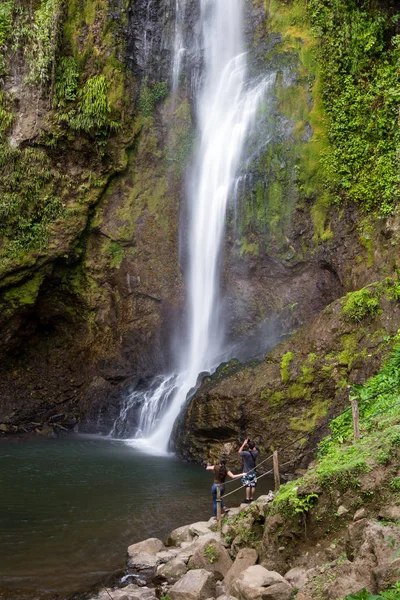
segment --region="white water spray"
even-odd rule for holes
[[[255,119],[257,108],[269,82],[267,79],[251,87],[246,86],[247,69],[242,30],[242,0],[201,0],[201,14],[204,55],[204,80],[197,96],[199,139],[189,186],[189,232],[188,307],[187,342],[182,344],[179,373],[154,380],[152,389],[141,395],[141,410],[137,438],[129,442],[156,453],[166,453],[174,423],[190,391],[195,385],[200,372],[214,370],[220,361],[224,336],[219,287],[220,276],[219,265],[222,242],[224,237],[226,212],[229,198],[235,191],[236,178],[246,137]],[[182,46],[181,37],[175,44],[174,82],[176,86],[180,68],[179,50]],[[138,402],[138,392],[134,392],[122,409],[126,414],[128,404]],[[183,6],[183,0],[177,0],[177,8]]]

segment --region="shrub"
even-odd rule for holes
[[[343,308],[343,312],[347,319],[351,321],[359,322],[368,316],[372,318],[376,316],[380,311],[378,298],[374,297],[369,289],[365,288],[355,292],[348,293]]]

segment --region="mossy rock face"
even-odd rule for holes
[[[214,459],[223,451],[233,452],[231,460],[235,461],[240,439],[249,438],[257,440],[265,456],[278,449],[294,443],[281,457],[282,462],[294,459],[293,470],[304,461],[308,463],[311,458],[307,452],[327,433],[327,423],[347,405],[350,385],[361,383],[377,371],[393,344],[392,337],[396,334],[400,324],[400,306],[393,296],[393,280],[387,280],[368,287],[379,299],[381,311],[372,318],[366,318],[361,322],[349,321],[343,310],[344,299],[336,300],[290,339],[277,346],[259,364],[245,365],[223,379],[206,379],[189,404],[186,414],[180,421],[175,434],[175,444],[179,455],[201,462]]]
[[[247,336],[274,315],[286,331],[293,331],[345,291],[357,289],[385,275],[392,275],[398,261],[395,249],[399,241],[398,216],[395,210],[390,218],[379,218],[373,210],[366,214],[351,202],[331,166],[332,160],[339,160],[358,135],[364,136],[366,131],[358,131],[354,115],[348,120],[355,127],[339,145],[335,119],[326,98],[338,95],[335,111],[340,104],[340,81],[333,90],[330,84],[331,69],[327,75],[324,49],[337,43],[336,51],[347,57],[346,41],[315,24],[316,15],[329,9],[302,0],[286,3],[270,0],[247,4],[247,27],[251,75],[270,78],[270,86],[257,115],[257,129],[248,142],[251,175],[242,179],[229,217],[225,251],[225,276],[232,317],[229,324],[231,336]],[[371,7],[365,14],[355,4],[334,9],[334,28],[343,21],[343,31],[350,26],[352,13],[367,38],[374,21],[374,10],[383,11],[379,26],[387,29],[386,38],[392,62],[397,46],[389,41],[395,32],[390,23],[392,6]],[[372,111],[363,111],[362,91],[357,95],[354,87],[354,102],[344,102],[343,106],[353,106],[355,111],[360,110],[359,123]],[[355,58],[338,59],[339,76],[346,90],[346,65]],[[376,60],[370,59],[375,67],[366,73],[356,72],[357,85],[363,87],[364,77],[376,77]],[[384,113],[382,117],[389,124],[391,109],[382,98],[376,102]],[[385,55],[381,46],[378,52],[383,77],[387,77]],[[388,124],[391,133],[388,143],[393,145],[393,126]],[[391,154],[382,156],[382,164],[388,164]],[[357,172],[349,177],[357,188]],[[371,82],[371,99],[377,90]],[[351,42],[357,44],[358,33]],[[311,280],[317,285],[311,290]],[[386,185],[384,176],[380,183]]]
[[[92,410],[96,416],[104,403],[110,413],[115,412],[122,386],[139,374],[143,376],[163,368],[168,359],[159,348],[164,346],[164,322],[173,322],[182,297],[177,230],[184,168],[190,154],[193,136],[190,107],[185,91],[179,91],[172,106],[168,93],[171,53],[163,53],[162,66],[158,56],[167,36],[174,33],[171,11],[147,15],[153,22],[152,54],[147,65],[139,65],[146,50],[133,48],[132,28],[143,34],[147,3],[141,0],[135,3],[107,0],[60,3],[56,0],[41,0],[20,13],[9,12],[16,31],[24,19],[37,23],[38,36],[54,42],[53,67],[43,63],[43,81],[24,82],[31,58],[36,65],[44,57],[32,37],[28,38],[26,52],[16,66],[19,83],[11,99],[11,54],[0,66],[4,89],[0,91],[0,211],[7,215],[0,224],[0,325],[2,334],[1,375],[2,419],[13,418],[13,426],[31,428],[30,415],[36,413],[44,419],[62,401],[72,424]]]

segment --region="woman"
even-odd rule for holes
[[[214,472],[214,482],[211,489],[212,493],[213,503],[213,512],[214,516],[217,516],[217,485],[220,484],[221,496],[222,497],[225,491],[225,489],[223,485],[225,481],[227,475],[233,479],[242,477],[245,473],[241,473],[236,475],[231,472],[227,470],[226,464],[227,460],[225,456],[222,456],[220,460],[219,464],[213,466],[209,464],[206,469]],[[225,512],[225,507],[223,502],[221,500],[221,513]]]

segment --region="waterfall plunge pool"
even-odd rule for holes
[[[76,436],[54,439],[43,438],[1,440],[0,448],[0,600],[52,600],[65,598],[106,580],[115,571],[124,567],[127,546],[148,537],[158,537],[164,540],[170,531],[179,526],[201,520],[208,520],[212,514],[210,488],[212,481],[211,474],[198,466],[188,464],[172,457],[153,456],[141,453],[121,441]],[[271,478],[262,478],[256,494],[266,493],[271,487]],[[242,491],[228,499],[227,506],[235,506],[243,497]]]

